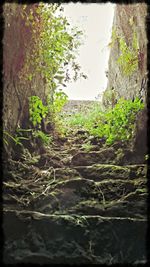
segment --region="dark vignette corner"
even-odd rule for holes
[[[149,137],[150,135],[150,89],[149,91],[150,85],[150,72],[149,74],[150,66],[150,31],[150,5],[148,5],[147,15],[146,22],[147,37],[148,41],[147,48],[147,64],[148,76],[147,93],[147,107],[148,113],[147,130],[147,137]],[[150,203],[150,179],[149,181],[150,173],[150,159],[149,157],[148,162],[147,180],[148,192],[149,192],[148,199],[148,227],[147,244],[147,254],[148,262],[150,262],[150,244],[149,240],[150,234]],[[149,138],[147,138],[148,142],[147,140],[148,151],[148,155],[150,155],[150,142]]]
[[[3,142],[3,125],[2,121],[3,103],[3,44],[2,44],[4,28],[3,10],[3,6],[4,5],[0,4],[0,165],[1,163],[0,168],[0,201],[1,211],[2,209],[2,184],[3,170],[2,160]],[[0,246],[0,260],[2,260],[2,242],[3,238],[2,223],[2,213],[0,213],[0,222],[1,220],[0,227],[0,241],[1,239]]]

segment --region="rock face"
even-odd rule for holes
[[[113,31],[120,37],[124,39],[128,47],[132,49],[133,45],[133,33],[135,32],[137,37],[138,49],[137,53],[138,61],[138,65],[136,69],[129,75],[124,75],[122,71],[121,67],[117,62],[117,60],[121,54],[120,46],[119,43],[119,39],[114,40],[115,36],[111,38],[113,39],[110,45],[111,47],[108,68],[108,79],[107,90],[112,90],[113,88],[116,92],[116,98],[123,97],[127,99],[132,99],[138,96],[145,101],[146,99],[147,70],[147,48],[146,25],[147,5],[144,3],[138,3],[136,4],[121,4],[116,5],[115,10],[113,25]]]
[[[32,9],[33,13],[37,5],[27,5],[24,10],[24,5],[19,5],[16,3],[5,3],[3,7],[4,9],[4,26],[3,49],[3,90],[4,94],[3,105],[3,128],[12,134],[18,125],[23,126],[27,123],[28,117],[28,97],[32,95],[37,95],[43,99],[44,99],[45,95],[45,84],[43,80],[38,73],[32,80],[30,77],[31,76],[25,77],[26,74],[30,75],[30,64],[26,65],[26,69],[22,72],[23,68],[25,68],[26,61],[29,56],[33,53],[34,46],[33,35],[33,30],[26,18],[25,11],[27,15]]]
[[[103,98],[103,102],[106,106],[110,103],[115,104],[117,99],[121,97],[134,100],[138,96],[146,105],[147,99],[147,44],[146,27],[147,5],[144,3],[137,3],[135,4],[121,4],[116,5],[115,10],[113,25],[113,30],[112,39],[110,45],[110,54],[108,66],[108,81],[107,88],[104,94]],[[136,120],[136,124],[135,135],[133,143],[133,149],[135,151],[137,158],[144,158],[144,156],[147,152],[147,111],[145,106],[145,109],[139,113]],[[124,53],[121,49],[120,41],[124,40],[127,46],[127,50],[131,56],[135,49],[134,57],[129,60],[126,51],[124,54],[122,65],[118,64],[118,58]],[[131,68],[133,65],[133,60],[137,60],[137,65],[133,71],[128,75],[123,72],[122,66],[126,66],[127,68]],[[138,48],[134,49],[133,43],[134,38],[136,39],[137,47]],[[110,98],[110,101],[107,100]]]
[[[137,156],[142,157],[144,158],[144,154],[145,156],[148,152],[147,138],[148,138],[147,134],[148,116],[147,112],[147,108],[146,108],[139,112],[139,114],[137,116],[136,121],[135,136],[133,144],[134,149]]]

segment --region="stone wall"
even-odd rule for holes
[[[137,3],[135,4],[116,4],[113,24],[113,28],[119,35],[119,36],[123,37],[129,47],[133,46],[132,45],[133,39],[133,26],[137,35],[137,39],[139,48],[138,55],[138,66],[137,70],[132,73],[132,74],[128,76],[123,74],[120,65],[116,62],[121,53],[118,39],[111,47],[108,68],[108,82],[106,90],[110,90],[114,89],[117,93],[116,94],[116,98],[123,97],[127,99],[132,99],[137,96],[145,101],[146,99],[147,70],[147,42],[146,29],[146,25],[147,5],[144,3]]]
[[[63,108],[63,112],[66,112],[64,113],[69,115],[77,113],[83,110],[87,110],[89,108],[95,103],[97,103],[97,101],[87,100],[69,100],[65,105]]]

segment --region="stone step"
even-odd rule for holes
[[[112,179],[116,180],[117,179],[121,179],[125,180],[139,178],[146,178],[147,172],[147,165],[143,164],[133,165],[126,165],[122,166],[107,164],[94,164],[90,166],[74,166],[74,170],[75,169],[80,173],[82,177],[96,181],[101,181],[104,179]]]
[[[99,152],[96,148],[96,151],[83,152],[85,151],[80,151],[73,155],[72,160],[71,162],[72,166],[87,166],[95,164],[114,164],[118,165],[139,164],[146,164],[146,162],[142,159],[138,157],[135,153],[129,149],[117,150],[113,147],[107,147],[105,148],[100,148]]]
[[[75,178],[79,178],[80,176],[79,172],[75,169],[69,168],[71,167],[65,167],[63,168],[56,168],[55,171],[55,179],[59,180],[63,180],[70,179],[68,180]]]
[[[37,199],[31,201],[29,208],[30,209],[34,207],[35,210],[49,214],[55,214],[53,213],[62,214],[60,213],[67,214],[67,213],[74,214],[97,214],[106,215],[117,216],[118,213],[120,217],[131,216],[133,213],[136,218],[146,217],[147,209],[147,202],[146,204],[148,194],[147,189],[147,183],[146,179],[123,180],[103,180],[100,182],[95,182],[92,180],[81,178],[71,178],[73,179],[62,180],[58,181],[49,188],[46,196],[42,195]]]
[[[72,162],[71,160],[72,166],[86,166],[98,163],[113,163],[116,156],[115,154],[115,150],[112,148],[103,149],[100,151],[84,152],[80,152],[76,154],[72,157]]]
[[[106,217],[112,217],[112,218],[117,216],[121,218],[127,217],[126,218],[133,216],[138,219],[143,218],[143,219],[147,217],[147,205],[146,200],[148,195],[146,194],[140,195],[135,193],[131,193],[126,196],[126,197],[119,200],[107,201],[106,202],[104,198],[101,202],[96,199],[84,200],[78,203],[74,206],[67,209],[67,213],[71,215],[72,214],[76,214],[84,216],[85,215],[98,215]],[[130,201],[130,196],[134,197],[134,201]],[[59,215],[59,212],[54,213]]]
[[[3,229],[5,237],[4,244],[3,260],[5,264],[19,264],[23,263],[46,264],[94,264],[131,264],[145,262],[147,254],[146,249],[146,243],[147,223],[146,219],[136,219],[132,217],[127,218],[113,217],[105,217],[97,215],[86,215],[82,216],[72,215],[49,215],[33,211],[26,211],[4,210],[3,221]]]

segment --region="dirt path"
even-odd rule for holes
[[[68,263],[103,263],[107,264],[116,263],[136,263],[146,261],[146,245],[147,208],[146,201],[147,197],[146,176],[146,165],[141,162],[137,164],[134,156],[129,153],[128,149],[123,149],[124,153],[119,154],[121,147],[106,147],[99,144],[94,144],[90,151],[86,152],[83,147],[86,137],[86,133],[79,132],[71,136],[64,142],[54,144],[42,155],[26,153],[19,161],[15,161],[11,160],[5,164],[4,173],[3,200],[4,198],[4,228],[5,240],[4,259],[6,263]],[[130,155],[129,159],[126,155]]]

